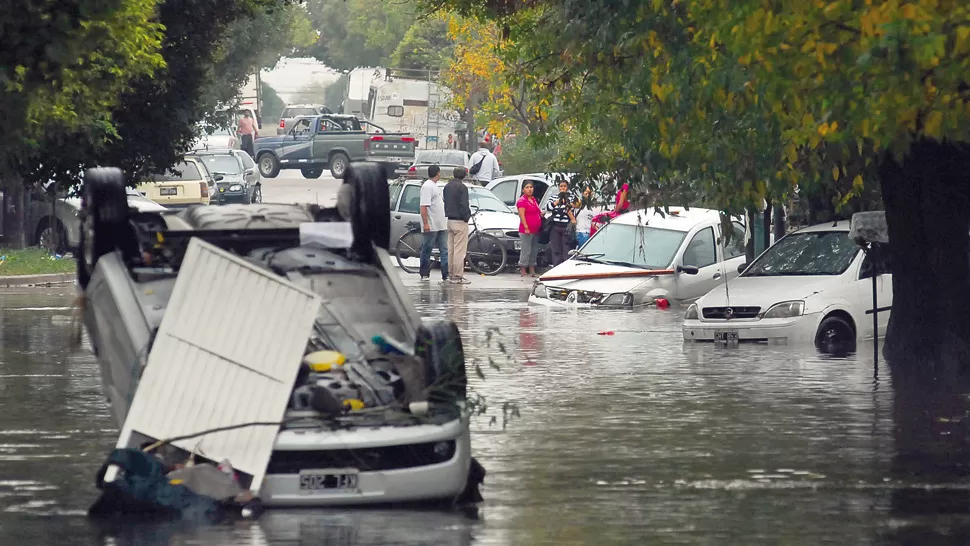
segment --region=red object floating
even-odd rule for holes
[[[616,332],[612,331],[602,331],[604,332],[599,332],[598,335],[612,336]]]
[[[670,307],[670,301],[665,298],[657,298],[655,301],[656,306],[660,309],[666,309]]]

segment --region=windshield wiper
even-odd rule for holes
[[[605,261],[597,259],[605,255],[602,253],[584,254],[577,252],[571,257],[578,259],[591,262],[598,263],[606,263]]]
[[[643,269],[652,269],[651,267],[644,265],[631,263],[631,262],[612,260],[603,260],[603,262],[613,265],[623,266],[627,267]]]

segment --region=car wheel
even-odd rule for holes
[[[251,199],[251,203],[262,203],[261,184],[257,184],[254,189]]]
[[[130,235],[128,220],[128,205],[123,174],[120,169],[100,167],[89,169],[85,172],[82,196],[80,242],[76,258],[79,283],[82,289],[86,288],[98,259],[102,256],[119,249],[128,254],[132,253],[135,242]]]
[[[278,159],[270,153],[265,153],[260,155],[258,161],[258,167],[261,175],[268,178],[274,178],[280,173],[280,165]]]
[[[348,166],[347,173],[344,184],[350,184],[352,196],[350,200],[350,219],[355,242],[355,250],[366,253],[370,247],[358,247],[358,241],[364,245],[373,244],[385,250],[390,248],[390,224],[389,187],[382,170],[379,166],[371,163],[356,163]]]
[[[52,226],[50,217],[46,217],[41,223],[35,236],[35,244],[40,247],[46,249],[50,252],[57,254],[64,254],[68,249],[67,233],[63,225],[59,220],[55,219]]]
[[[308,179],[317,179],[322,175],[323,169],[318,167],[311,167],[309,168],[301,168],[301,172],[304,177]]]
[[[465,399],[467,395],[467,378],[463,346],[459,330],[453,321],[446,320],[425,323],[420,326],[417,332],[415,346],[415,355],[424,362],[425,368],[426,384],[429,390],[428,400],[433,403],[453,403]]]
[[[817,331],[815,343],[817,348],[824,353],[844,353],[853,351],[855,349],[856,333],[852,325],[845,319],[839,316],[828,316],[821,323]]]
[[[330,168],[332,176],[337,179],[343,179],[350,164],[348,156],[341,152],[335,152],[330,159]]]

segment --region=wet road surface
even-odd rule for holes
[[[963,379],[949,379],[949,389],[937,396],[924,396],[933,386],[911,377],[895,381],[884,367],[874,381],[870,347],[847,359],[825,358],[810,348],[746,346],[734,350],[682,343],[679,327],[682,310],[603,311],[538,308],[524,303],[531,281],[508,275],[495,278],[474,277],[470,286],[443,286],[405,275],[405,284],[423,316],[454,319],[462,329],[467,356],[481,368],[486,380],[472,379],[475,392],[487,398],[488,412],[473,421],[473,452],[488,470],[478,517],[455,512],[400,510],[324,510],[270,511],[255,523],[201,529],[174,524],[96,525],[83,515],[96,496],[93,477],[116,439],[94,359],[87,347],[72,348],[74,287],[23,290],[0,293],[0,544],[250,545],[355,544],[551,544],[967,544],[966,507],[970,505],[965,423],[968,389]],[[503,430],[503,403],[517,404],[521,413]]]

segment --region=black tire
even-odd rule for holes
[[[124,176],[120,169],[99,167],[90,169],[85,172],[80,219],[81,223],[79,247],[76,254],[78,281],[82,289],[86,288],[99,258],[120,248],[128,257],[136,251],[136,243],[131,234],[128,219],[129,210],[125,190]]]
[[[358,252],[369,253],[371,243],[382,249],[390,250],[390,203],[389,186],[380,167],[372,163],[361,162],[348,165],[344,184],[350,184],[352,191],[350,218],[354,239],[354,250]]]
[[[824,353],[844,353],[854,351],[856,343],[856,333],[854,328],[848,321],[841,317],[837,316],[828,316],[821,322],[816,335],[815,343],[817,348]]]
[[[466,259],[471,269],[478,273],[489,276],[494,276],[504,271],[508,260],[507,250],[500,240],[492,235],[475,231],[469,238]]]
[[[277,177],[280,171],[280,164],[277,158],[272,153],[262,153],[257,160],[257,167],[262,176],[268,178],[273,178]]]
[[[34,244],[56,254],[65,254],[69,248],[66,231],[62,223],[57,218],[53,219],[53,225],[51,222],[51,217],[45,217],[39,224],[36,232],[34,236]]]
[[[317,179],[321,176],[323,172],[323,168],[319,167],[307,167],[305,168],[301,168],[301,172],[304,178],[311,179]]]
[[[467,378],[463,346],[459,330],[453,321],[445,320],[425,323],[418,328],[415,345],[415,355],[425,363],[426,384],[429,388],[428,402],[437,403],[452,403],[467,399]]]
[[[256,184],[255,188],[251,197],[251,204],[255,204],[262,203],[261,184]]]
[[[424,239],[420,231],[410,231],[401,236],[397,242],[395,248],[395,256],[401,269],[410,274],[418,273],[418,269],[404,264],[403,260],[409,258],[420,257],[420,249]]]
[[[350,161],[348,156],[342,152],[334,152],[330,157],[329,165],[332,176],[337,179],[341,179],[345,177],[350,166]],[[384,177],[385,185],[387,179]]]

